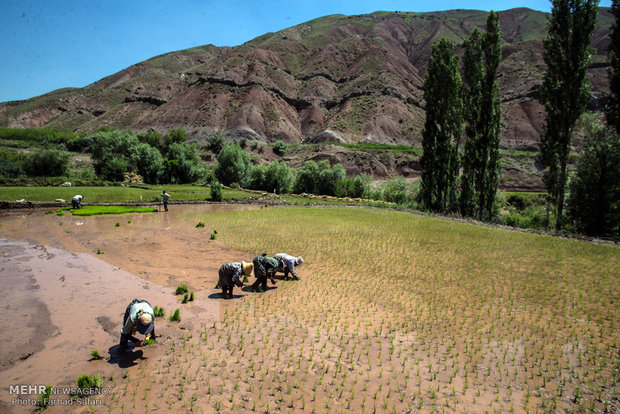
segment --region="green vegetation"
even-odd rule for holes
[[[197,223],[196,226],[198,228],[203,228],[205,227],[205,223],[201,221]]]
[[[161,307],[155,306],[153,310],[154,312],[154,316],[157,317],[164,317],[165,315],[165,311],[163,307]]]
[[[249,411],[255,402],[257,412],[293,400],[294,409],[320,412],[331,409],[361,412],[389,400],[389,411],[406,412],[413,397],[418,411],[440,412],[448,402],[450,411],[462,411],[473,401],[483,401],[489,412],[530,411],[605,411],[605,403],[616,394],[617,344],[620,339],[617,326],[620,265],[619,247],[504,230],[388,210],[346,208],[280,208],[259,210],[208,213],[209,221],[219,230],[223,244],[243,252],[288,250],[314,258],[300,267],[303,284],[289,284],[260,297],[251,296],[225,314],[222,320],[204,327],[200,334],[183,340],[184,347],[193,351],[186,362],[175,368],[176,354],[171,351],[167,360],[174,364],[170,375],[188,373],[187,383],[209,381],[211,395],[201,395],[196,403],[206,404],[209,397],[225,400],[224,411],[232,406]],[[240,391],[227,400],[220,392],[238,382]],[[192,369],[199,360],[211,361],[203,370]],[[229,363],[239,357],[242,362],[231,372]],[[270,343],[269,348],[256,350],[255,343]],[[252,390],[252,401],[246,402],[247,390]],[[205,213],[187,219],[205,219]]]
[[[95,360],[99,360],[103,358],[99,353],[97,350],[92,350],[90,354],[92,359]]]
[[[52,385],[46,385],[45,388],[44,392],[39,395],[36,405],[36,411],[40,411],[45,409],[49,405],[51,394]]]
[[[180,295],[184,294],[188,292],[188,289],[186,285],[184,284],[182,284],[177,287],[175,291],[175,295]]]
[[[100,388],[102,385],[102,381],[101,377],[97,374],[91,375],[90,376],[85,374],[78,377],[76,381],[77,387],[81,392],[78,393],[78,396],[87,396],[89,392],[88,389],[93,388]]]
[[[550,202],[554,209],[556,219],[555,228],[557,232],[563,230],[565,195],[565,191],[568,179],[568,171],[567,166],[573,131],[576,123],[584,111],[589,97],[589,83],[587,72],[591,58],[590,37],[595,28],[597,13],[597,3],[589,0],[579,0],[572,2],[561,0],[553,3],[547,34],[544,43],[544,59],[547,66],[541,90],[541,102],[546,108],[546,130],[539,144],[542,160],[545,168],[544,182],[550,197]]]
[[[138,213],[157,212],[157,209],[150,207],[122,206],[84,206],[80,209],[69,209],[73,216],[88,216],[106,214],[117,214]],[[117,227],[121,226],[118,221],[115,225]]]
[[[458,147],[461,137],[463,119],[462,84],[459,68],[458,58],[454,53],[454,46],[450,41],[443,39],[433,46],[426,76],[424,82],[424,98],[426,102],[426,119],[422,136],[423,152],[420,162],[422,169],[420,198],[425,208],[437,212],[448,212],[457,210],[457,186],[460,167],[460,159]]]
[[[171,315],[169,319],[172,322],[180,322],[181,318],[180,317],[180,311],[181,310],[177,309]]]

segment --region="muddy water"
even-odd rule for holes
[[[188,215],[222,209],[246,209],[252,206],[172,206],[168,213],[135,214],[78,218],[45,213],[41,210],[0,213],[0,301],[4,316],[0,321],[0,412],[32,412],[32,407],[16,406],[9,391],[9,385],[30,384],[74,385],[77,375],[95,373],[112,377],[144,363],[165,349],[165,344],[181,330],[192,330],[207,322],[217,319],[231,303],[220,298],[214,287],[219,266],[226,261],[252,259],[245,254],[232,251],[218,241],[209,241],[210,228],[195,228],[195,221],[183,219]],[[126,306],[134,298],[147,299],[154,306],[163,306],[168,312],[180,307],[182,322],[174,324],[160,319],[156,324],[157,332],[161,337],[157,346],[136,350],[128,356],[118,356],[117,349],[122,318]],[[174,288],[184,282],[197,296],[193,303],[180,305],[180,298],[173,294]],[[89,354],[97,349],[104,360],[92,361]],[[237,300],[247,293],[235,291]]]

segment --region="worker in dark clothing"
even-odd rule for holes
[[[235,262],[227,262],[222,265],[219,270],[219,280],[216,288],[221,288],[223,297],[226,298],[232,298],[234,285],[241,287],[244,285],[241,279],[241,275],[249,276],[252,272],[254,265],[243,261],[241,263]]]
[[[276,284],[276,281],[274,277],[275,273],[279,266],[279,261],[273,257],[269,257],[265,255],[255,257],[253,261],[256,280],[252,285],[253,291],[258,292],[265,291],[267,288],[267,278],[270,278],[272,284]]]

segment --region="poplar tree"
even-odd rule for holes
[[[612,0],[611,12],[615,17],[615,23],[612,27],[610,34],[611,40],[609,50],[610,67],[609,71],[611,96],[610,101],[606,109],[606,115],[607,123],[614,128],[619,135],[620,133],[620,0]]]
[[[487,28],[483,35],[476,28],[464,44],[465,50],[463,61],[464,71],[465,110],[467,139],[463,164],[463,175],[460,200],[462,213],[467,216],[475,215],[480,219],[487,219],[491,217],[499,180],[499,146],[501,127],[501,106],[497,76],[497,70],[501,57],[501,43],[498,13],[491,11],[487,19]]]
[[[422,138],[423,154],[420,161],[422,169],[421,184],[421,201],[425,207],[434,211],[447,211],[457,207],[458,176],[460,167],[458,148],[462,132],[462,111],[463,107],[462,98],[462,84],[459,72],[459,63],[458,58],[454,53],[454,45],[446,39],[442,39],[433,46],[427,72],[424,83],[424,97],[426,104],[426,118]]]
[[[544,45],[544,59],[548,69],[544,74],[541,95],[541,100],[546,110],[546,130],[540,141],[540,149],[545,171],[543,179],[556,213],[556,231],[562,230],[563,222],[563,210],[565,198],[565,189],[568,177],[567,164],[573,130],[576,122],[584,111],[589,93],[589,83],[586,73],[591,57],[589,41],[595,25],[597,12],[597,2],[593,0],[552,0],[552,10]]]

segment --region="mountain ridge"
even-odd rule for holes
[[[462,42],[475,27],[484,29],[487,12],[471,10],[451,10],[425,13],[380,11],[358,16],[333,15],[321,17],[274,33],[267,33],[236,47],[201,46],[160,55],[138,63],[83,88],[64,88],[32,99],[0,103],[0,125],[12,127],[47,127],[82,133],[92,133],[103,127],[141,131],[152,128],[161,132],[174,128],[184,128],[191,139],[198,140],[217,134],[234,139],[244,138],[268,143],[277,141],[311,143],[334,141],[344,142],[419,145],[424,121],[423,82],[432,44],[444,37],[455,43],[457,53],[462,54]],[[544,109],[536,99],[545,67],[542,55],[547,13],[518,8],[499,12],[502,41],[502,59],[498,71],[501,92],[503,123],[501,146],[508,149],[534,149],[544,126]],[[606,50],[613,18],[607,8],[599,8],[598,25],[590,43],[596,50],[589,72],[592,86],[589,109],[602,110],[608,89]]]

